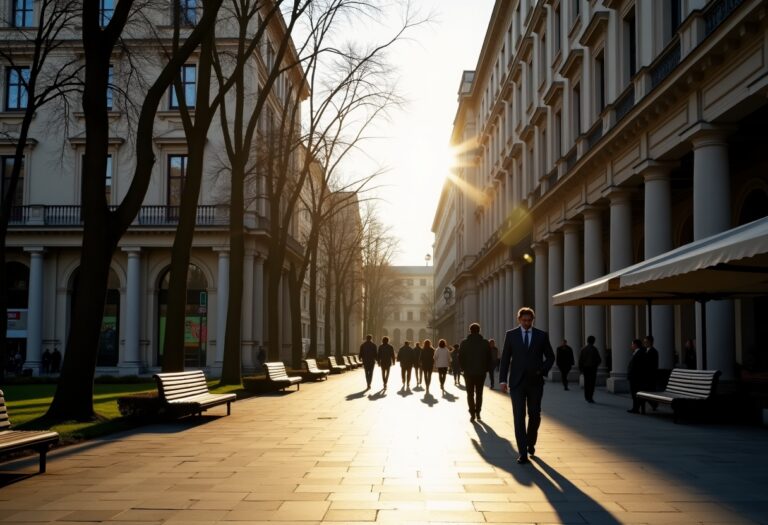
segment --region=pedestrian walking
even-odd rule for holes
[[[377,347],[372,341],[372,335],[366,335],[366,341],[361,344],[359,352],[359,356],[363,364],[367,386],[366,390],[370,389],[371,387],[373,372],[377,358]]]
[[[425,339],[420,354],[420,361],[423,378],[427,393],[429,393],[429,388],[431,380],[433,369],[435,362],[435,350],[432,346],[430,339]]]
[[[48,374],[50,371],[51,358],[51,354],[50,349],[46,348],[42,355],[41,359],[41,363],[42,369],[43,374]]]
[[[554,354],[547,333],[533,327],[535,313],[532,308],[524,307],[518,311],[518,327],[506,332],[500,367],[500,385],[503,393],[509,391],[512,402],[515,435],[519,456],[517,460],[518,464],[529,463],[528,455],[534,455],[541,418],[541,402],[543,394],[544,378],[554,363]],[[526,406],[528,410],[528,424],[526,428]]]
[[[445,391],[445,382],[450,364],[450,352],[447,346],[447,342],[443,339],[440,339],[435,354],[435,365],[438,371],[440,387],[443,392]]]
[[[385,336],[382,339],[382,344],[378,347],[377,356],[377,361],[381,369],[383,385],[384,390],[386,390],[391,366],[394,364],[395,360],[394,348],[389,343],[389,338]]]
[[[572,348],[567,344],[567,340],[563,339],[562,344],[556,348],[556,358],[555,362],[561,375],[561,379],[564,389],[565,390],[569,390],[568,385],[568,375],[575,362]]]
[[[497,345],[495,339],[492,338],[487,340],[490,348],[491,356],[491,361],[488,372],[490,379],[490,388],[494,390],[495,384],[495,371],[498,367],[500,361],[499,356],[499,350]]]
[[[55,374],[60,372],[60,370],[62,359],[62,355],[58,348],[54,346],[54,349],[51,355],[51,369],[50,367],[51,373]]]
[[[646,391],[656,391],[659,371],[659,354],[657,350],[654,346],[654,339],[652,335],[647,335],[642,342],[646,352],[645,357],[645,377],[641,388]],[[657,410],[658,406],[658,403],[654,401],[648,401],[649,404],[653,410]]]
[[[469,328],[469,334],[461,343],[459,349],[459,357],[465,378],[468,408],[470,415],[470,422],[481,419],[481,414],[484,382],[486,373],[492,362],[492,355],[489,342],[480,333],[480,324],[472,323]]]
[[[461,367],[460,363],[459,354],[460,344],[454,344],[451,353],[451,371],[453,375],[454,381],[455,386],[461,386]]]
[[[594,345],[596,338],[590,334],[587,339],[587,345],[581,349],[579,357],[578,367],[584,378],[584,395],[587,402],[594,403],[593,399],[596,382],[597,371],[601,361],[600,353]]]
[[[423,378],[423,372],[421,364],[421,358],[422,350],[420,342],[416,342],[413,351],[413,365],[415,378],[417,387],[421,385]]]
[[[410,390],[411,373],[414,362],[414,350],[410,345],[410,341],[405,341],[403,346],[399,350],[397,354],[397,360],[400,365],[403,388]]]
[[[628,365],[627,374],[632,401],[632,408],[627,411],[631,413],[645,413],[645,404],[638,399],[637,394],[643,387],[645,379],[646,355],[645,350],[640,339],[634,339],[631,344],[631,349],[633,353]]]

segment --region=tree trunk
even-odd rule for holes
[[[316,358],[318,351],[318,312],[317,303],[319,298],[318,291],[318,271],[317,267],[318,247],[318,243],[315,243],[310,249],[309,282],[309,337],[310,341],[307,356],[309,358]]]
[[[332,276],[330,262],[328,262],[328,267],[326,271],[324,307],[324,324],[325,328],[324,333],[324,345],[325,355],[328,356],[332,355],[332,303],[333,283],[331,282]]]
[[[295,265],[291,263],[289,274],[289,294],[291,317],[291,333],[292,339],[291,350],[291,366],[295,369],[300,369],[303,356],[303,345],[301,325],[302,318],[301,313],[301,296],[302,284],[297,277]]]
[[[224,352],[221,381],[222,384],[241,384],[242,324],[243,282],[244,264],[244,176],[243,167],[239,163],[233,167],[232,174],[230,218],[230,266],[228,307],[224,345]]]
[[[282,270],[281,259],[277,259],[270,251],[265,264],[267,279],[267,341],[266,341],[268,357],[268,361],[276,361],[280,360],[280,351],[282,340],[280,329],[282,312],[279,311],[280,282],[282,277]]]
[[[337,278],[335,289],[334,308],[335,340],[335,353],[337,357],[341,357],[342,353],[342,327],[341,304],[342,287]]]

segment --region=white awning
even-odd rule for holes
[[[739,227],[696,241],[642,262],[557,294],[553,297],[554,305],[631,304],[646,303],[650,300],[655,304],[666,304],[733,297],[768,296],[768,217]]]

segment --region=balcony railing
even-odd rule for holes
[[[618,122],[631,111],[630,110],[634,107],[635,101],[634,84],[629,84],[628,88],[622,93],[615,103],[615,121]]]
[[[588,149],[592,149],[599,141],[602,137],[603,133],[603,123],[602,119],[598,119],[598,120],[593,127],[588,133],[586,139]]]
[[[705,23],[705,36],[707,36],[713,32],[734,10],[742,4],[744,0],[720,0],[713,3],[706,11],[704,15]]]
[[[11,210],[11,225],[18,226],[42,226],[81,227],[83,223],[81,215],[81,205],[33,205],[16,207]],[[148,226],[173,226],[179,224],[180,214],[180,206],[142,206],[134,222],[135,225]],[[199,205],[196,212],[196,225],[202,226],[229,223],[228,206]],[[113,211],[117,206],[110,206]],[[217,208],[219,208],[219,216],[217,216]]]
[[[650,71],[651,85],[652,89],[659,85],[663,80],[667,78],[672,71],[676,68],[680,61],[681,53],[680,41],[677,39],[674,44],[667,48],[652,67]]]

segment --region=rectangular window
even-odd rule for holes
[[[393,320],[396,321],[400,321],[400,313],[401,312],[397,311],[393,313]]]
[[[606,82],[604,63],[604,54],[602,51],[595,57],[595,77],[594,81],[595,85],[596,118],[601,113],[605,107],[605,80]]]
[[[106,97],[106,106],[108,110],[113,110],[113,86],[114,70],[114,66],[110,64],[108,72],[108,81]]]
[[[12,9],[12,18],[14,27],[20,28],[31,27],[33,26],[33,0],[13,0]]]
[[[426,321],[427,319],[427,312],[425,311],[421,311],[420,314],[420,321]]]
[[[573,138],[574,145],[581,132],[581,101],[580,88],[579,84],[575,84],[573,88],[572,106]]]
[[[187,165],[188,159],[187,155],[168,155],[168,179],[167,202],[167,206],[180,206],[184,183],[186,176]]]
[[[581,0],[573,0],[573,5],[574,21],[580,15],[581,7],[580,2],[581,4]]]
[[[6,88],[6,110],[12,111],[26,109],[28,102],[28,97],[27,86],[29,79],[30,71],[29,67],[11,67],[7,69]]]
[[[553,155],[554,159],[559,159],[562,155],[562,122],[561,113],[559,110],[555,113],[554,120],[553,151]]]
[[[185,107],[190,108],[194,108],[196,99],[196,65],[183,65],[180,71],[180,78],[182,93],[183,94]],[[181,102],[178,97],[175,87],[172,84],[170,95],[170,109],[179,109],[181,106]]]
[[[194,26],[197,22],[197,0],[180,0],[180,21],[181,25],[185,25]]]
[[[427,280],[425,279],[420,279],[420,286],[426,286],[427,284]]]
[[[408,311],[407,314],[407,320],[409,321],[413,321],[413,313],[412,311]]]
[[[100,0],[100,24],[102,28],[108,25],[114,13],[114,0]]]
[[[413,286],[414,284],[414,280],[412,279],[407,279],[406,283],[408,287],[409,286]]]
[[[625,83],[628,83],[637,72],[637,62],[636,58],[637,52],[637,45],[636,22],[635,11],[633,7],[624,20],[624,39],[625,69],[626,73],[625,78]]]
[[[2,156],[0,159],[2,162],[1,170],[2,168],[2,196],[6,195],[10,186],[12,172],[15,162],[15,156]],[[22,163],[16,188],[12,202],[12,207],[18,207],[23,206],[24,169],[23,158],[21,162]],[[11,209],[12,217],[13,218],[15,212]]]
[[[554,8],[553,14],[553,54],[556,55],[560,51],[561,47],[561,26],[560,7],[559,5]]]
[[[112,156],[110,153],[107,157],[107,161],[105,177],[105,191],[106,201],[109,205],[112,203],[113,185],[113,161]]]

